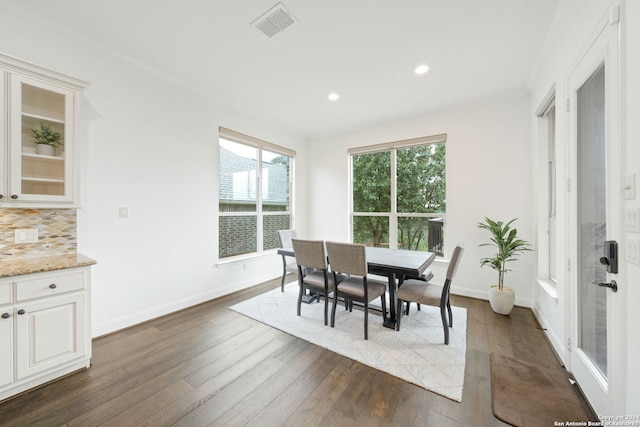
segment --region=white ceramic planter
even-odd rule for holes
[[[499,290],[499,286],[495,285],[489,288],[489,301],[493,311],[499,314],[505,315],[509,315],[513,308],[515,301],[515,292],[511,289],[503,286],[503,290]]]
[[[55,147],[45,144],[36,144],[36,153],[41,155],[54,156],[55,154]]]

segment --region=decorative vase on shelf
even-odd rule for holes
[[[55,156],[55,147],[45,144],[36,144],[36,154],[43,155],[51,156]]]

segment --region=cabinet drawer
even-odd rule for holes
[[[53,274],[31,279],[21,280],[16,282],[16,301],[22,301],[30,299],[60,294],[66,292],[83,289],[84,287],[84,275],[82,271],[62,274]]]
[[[11,303],[11,283],[0,283],[0,306],[2,305]]]

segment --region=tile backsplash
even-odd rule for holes
[[[77,253],[77,209],[12,209],[0,209],[0,259],[16,259]],[[38,243],[15,243],[15,229],[32,229],[38,229]]]

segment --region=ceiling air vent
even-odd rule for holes
[[[251,24],[268,37],[270,38],[291,25],[295,22],[295,18],[286,8],[282,3],[278,3],[272,8],[254,21]]]

